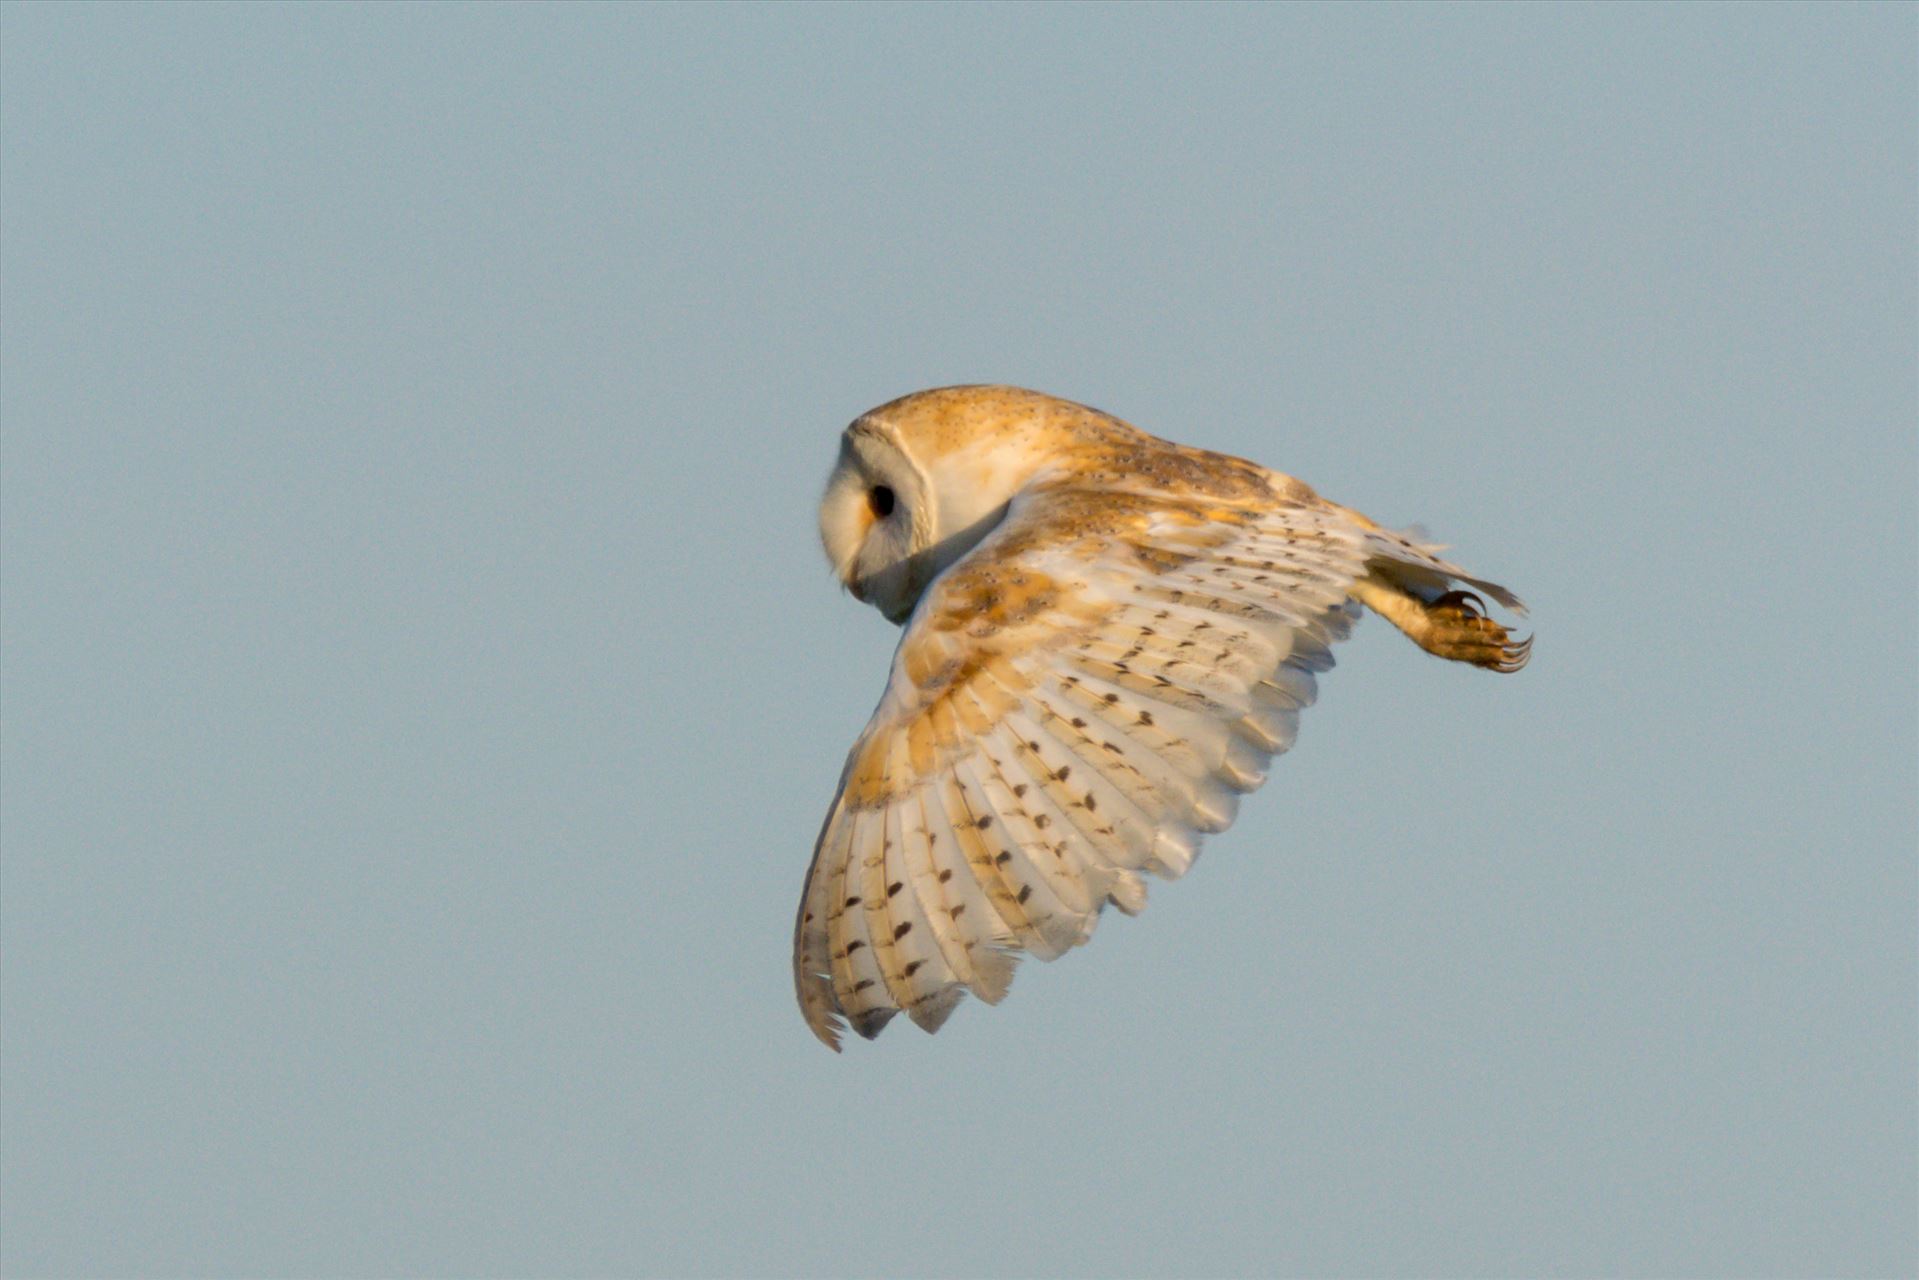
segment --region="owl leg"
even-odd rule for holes
[[[1530,655],[1532,639],[1514,640],[1507,628],[1485,615],[1483,599],[1470,591],[1452,590],[1426,600],[1372,574],[1353,584],[1352,596],[1395,626],[1426,651],[1440,657],[1504,673],[1514,672],[1526,665]]]

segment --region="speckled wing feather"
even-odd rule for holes
[[[1180,495],[1076,487],[1064,482],[1023,491],[993,534],[931,584],[907,625],[881,705],[851,752],[808,873],[795,938],[796,987],[807,1022],[821,1040],[836,1049],[843,1020],[870,1038],[900,1009],[926,1030],[936,1029],[967,990],[990,1004],[1004,996],[1019,952],[1051,959],[1088,939],[1105,904],[1135,913],[1145,905],[1144,872],[1176,878],[1192,864],[1201,836],[1231,823],[1239,795],[1258,786],[1272,756],[1292,745],[1298,716],[1354,616],[1347,592],[1382,535],[1344,510],[1309,495],[1216,498],[1191,485]]]

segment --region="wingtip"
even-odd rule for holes
[[[824,975],[809,973],[802,969],[796,969],[798,1004],[807,1027],[822,1044],[837,1053],[841,1051],[841,1039],[845,1024],[839,1015],[831,993],[830,979]]]
[[[837,1054],[843,1051],[841,1043],[843,1024],[839,1018],[824,1012],[817,1016],[812,1009],[803,1010],[808,1029],[820,1043]]]

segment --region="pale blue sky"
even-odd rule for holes
[[[0,16],[0,552],[4,555],[0,1260],[8,1275],[1894,1275],[1919,1269],[1919,618],[1915,7],[7,7]],[[1391,523],[1419,522],[1535,605],[1536,661],[1512,680],[1435,663],[1374,620],[1343,650],[1295,750],[1188,878],[1060,964],[1026,966],[1006,1004],[826,1054],[792,1008],[788,930],[811,842],[848,745],[880,691],[895,631],[834,588],[814,541],[813,505],[847,419],[917,386],[1013,381],[1100,405],[1163,435],[1257,458]]]

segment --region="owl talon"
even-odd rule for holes
[[[1453,590],[1438,597],[1427,607],[1432,611],[1460,614],[1467,618],[1486,618],[1487,612],[1483,598],[1473,592],[1464,590]]]

